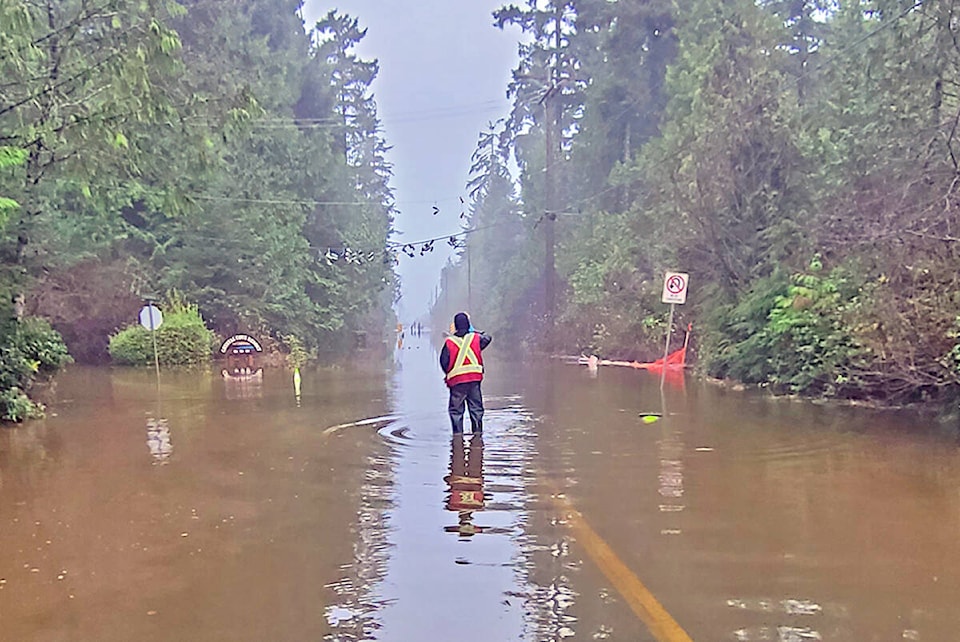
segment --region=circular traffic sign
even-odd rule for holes
[[[681,304],[685,303],[687,291],[689,284],[689,277],[687,273],[666,271],[665,276],[661,299],[662,303]]]
[[[669,292],[673,294],[678,294],[684,291],[686,287],[686,283],[683,277],[678,274],[672,274],[667,280],[666,287]]]
[[[139,317],[139,321],[142,326],[149,330],[155,330],[162,324],[163,320],[161,311],[156,307],[152,305],[147,305],[140,310]]]

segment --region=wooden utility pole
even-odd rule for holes
[[[555,199],[553,137],[554,124],[552,104],[551,87],[548,91],[545,102],[546,121],[545,126],[546,151],[545,180],[545,200],[546,210],[544,215],[545,237],[545,265],[544,269],[545,289],[545,310],[548,333],[548,340],[552,340],[555,310],[555,224],[556,218]]]
[[[555,10],[554,59],[544,99],[545,121],[545,202],[546,210],[544,215],[545,235],[545,309],[547,325],[546,330],[547,348],[552,349],[556,313],[555,228],[558,209],[557,201],[555,167],[556,153],[562,134],[560,130],[560,110],[555,103],[555,99],[560,90],[560,62],[562,38],[561,39],[563,2],[555,2]]]

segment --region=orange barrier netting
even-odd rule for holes
[[[685,366],[685,358],[691,330],[692,330],[692,324],[688,324],[683,347],[667,355],[666,358],[660,358],[652,362],[642,363],[644,362],[601,359],[595,355],[589,356],[581,355],[578,360],[578,363],[587,365],[592,368],[602,365],[609,365],[629,367],[646,370],[659,371],[665,368],[670,369],[678,368],[681,369]]]

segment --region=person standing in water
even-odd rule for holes
[[[470,415],[472,433],[482,433],[482,419],[484,411],[481,389],[483,374],[482,350],[488,346],[492,338],[484,333],[474,330],[466,313],[460,312],[454,316],[454,334],[446,338],[439,359],[449,391],[448,411],[451,421],[453,433],[463,433],[464,402]]]

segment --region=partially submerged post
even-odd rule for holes
[[[670,340],[676,304],[685,304],[689,277],[687,273],[674,272],[668,271],[665,274],[664,285],[662,293],[662,302],[670,304],[669,318],[666,329],[665,346],[663,360],[663,364],[661,370],[661,389],[665,380]]]
[[[145,297],[145,305],[141,309],[139,315],[139,323],[150,331],[152,339],[154,352],[157,381],[159,387],[160,375],[156,335],[155,331],[159,328],[163,321],[162,313],[157,307],[153,305],[154,301],[151,297]]]

